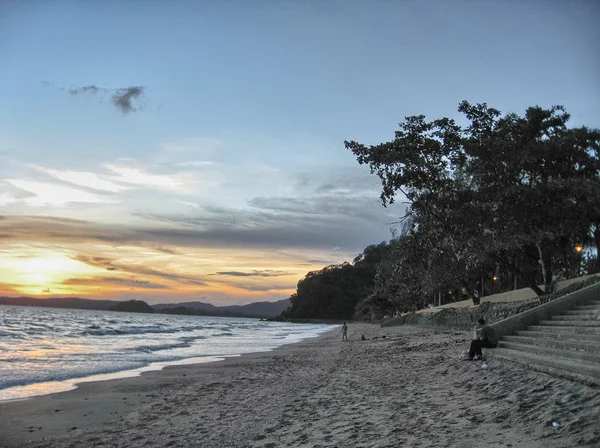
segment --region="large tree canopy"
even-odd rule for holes
[[[291,307],[281,315],[287,318],[349,319],[353,317],[357,303],[372,293],[376,270],[384,255],[389,249],[388,243],[384,242],[377,245],[368,246],[363,252],[350,263],[328,266],[318,271],[309,272],[303,279],[298,282],[297,292],[290,297]]]
[[[424,115],[407,117],[392,141],[370,146],[347,140],[344,145],[356,155],[359,163],[369,165],[372,172],[378,175],[382,184],[381,201],[385,205],[399,198],[409,202],[408,213],[400,219],[406,226],[403,242],[399,246],[394,259],[388,260],[385,276],[381,271],[375,291],[396,291],[402,289],[410,295],[426,294],[451,284],[471,295],[474,289],[473,283],[484,266],[494,266],[509,272],[539,294],[544,293],[536,284],[536,274],[541,271],[548,289],[554,271],[571,269],[575,255],[573,248],[579,244],[600,244],[600,202],[600,131],[584,127],[567,128],[569,116],[563,107],[557,106],[547,109],[535,106],[528,109],[523,117],[513,113],[503,116],[499,111],[484,104],[472,105],[464,100],[458,108],[468,123],[462,127],[449,117],[427,122]],[[382,287],[385,282],[394,287]]]

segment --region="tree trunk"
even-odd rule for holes
[[[538,286],[535,280],[535,276],[527,275],[507,259],[499,255],[496,254],[491,256],[497,261],[501,263],[509,272],[517,274],[521,277],[525,285],[530,288],[535,292],[537,296],[541,296],[545,295],[544,291]]]
[[[388,300],[391,304],[394,310],[394,314],[400,313],[399,312],[399,310],[394,301],[393,298],[389,297],[388,296]]]
[[[552,274],[550,260],[545,259],[544,254],[541,247],[541,242],[538,242],[536,245],[538,249],[542,271],[544,287],[545,294],[548,294],[552,292]]]
[[[541,296],[545,295],[545,292],[536,284],[535,279],[526,278],[525,280],[525,284],[535,292],[538,297]]]
[[[542,277],[544,285],[548,284],[547,283],[547,277],[546,266],[544,260],[543,253],[541,247],[541,243],[537,241],[536,245],[539,255],[539,262],[541,266],[542,272]]]
[[[599,260],[600,258],[600,224],[596,224],[593,234],[594,242],[597,251],[596,255]]]
[[[517,277],[518,279],[518,275],[517,273],[518,267],[516,257],[514,257],[513,260],[513,265],[515,266],[515,270],[513,273],[512,271],[512,276],[513,290],[517,290],[518,282]]]
[[[481,268],[480,271],[480,297],[483,297],[484,295],[484,283],[483,272]]]
[[[474,305],[479,305],[480,301],[480,297],[476,297],[474,292],[470,287],[468,283],[463,280],[462,279],[461,284],[465,291],[465,293],[468,299],[471,299]],[[476,288],[477,290],[477,285]]]

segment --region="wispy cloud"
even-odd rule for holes
[[[73,278],[67,279],[61,282],[62,285],[73,286],[82,286],[103,287],[108,284],[111,285],[145,289],[165,289],[169,288],[165,285],[154,283],[148,280],[126,279],[115,277],[97,277],[93,278]]]
[[[5,182],[19,189],[32,194],[20,200],[33,207],[39,207],[47,205],[62,206],[71,203],[111,203],[115,202],[111,198],[68,186],[55,184],[47,182],[13,179],[6,179]]]
[[[217,272],[209,275],[241,277],[273,277],[293,275],[293,273],[277,270],[254,270],[250,272],[230,271]]]
[[[109,90],[107,89],[97,87],[99,86],[93,85],[85,85],[87,86],[77,87],[73,87],[68,90],[71,95],[76,96],[82,94],[88,93],[92,94],[96,94],[100,92],[105,92]],[[49,85],[48,81],[45,86]]]
[[[58,241],[101,241],[111,243],[152,246],[183,247],[240,248],[280,249],[288,247],[322,249],[337,246],[350,251],[361,250],[369,244],[390,238],[390,234],[384,225],[393,219],[386,214],[392,211],[383,209],[374,199],[360,198],[340,204],[321,199],[306,206],[313,209],[312,214],[304,211],[298,203],[289,206],[285,200],[282,205],[278,200],[271,204],[263,203],[264,209],[242,209],[201,206],[185,214],[152,213],[148,212],[134,214],[148,222],[142,226],[128,226],[92,223],[88,221],[50,218],[18,217],[12,216],[0,221],[0,239],[13,240],[26,240],[34,234],[39,241],[51,239]]]
[[[133,86],[113,89],[100,87],[96,85],[91,84],[79,87],[72,87],[68,89],[69,94],[75,96],[87,94],[90,95],[100,95],[101,103],[106,95],[111,95],[111,102],[118,110],[124,114],[140,110],[144,107],[138,102],[145,97],[145,86]]]
[[[139,167],[110,164],[106,164],[105,168],[111,171],[115,175],[114,179],[119,182],[141,187],[146,187],[158,189],[162,189],[177,192],[186,192],[193,188],[197,180],[191,175],[187,173],[165,174],[157,174],[151,173]]]
[[[175,202],[185,205],[192,208],[199,208],[200,206],[200,204],[187,201],[179,200],[175,200]]]
[[[22,285],[12,283],[0,282],[0,294],[3,295],[14,295],[19,294],[19,289]]]
[[[242,289],[249,291],[257,291],[264,292],[277,291],[292,290],[295,288],[286,287],[282,287],[282,285],[268,284],[253,284],[251,285],[247,285],[241,286],[241,290]]]
[[[43,172],[59,180],[73,184],[101,191],[114,192],[118,192],[132,188],[128,186],[116,182],[110,179],[110,177],[106,175],[101,175],[91,172],[63,170],[57,170],[43,167],[36,165],[32,165],[33,168],[41,172]]]
[[[182,162],[174,164],[177,166],[188,167],[198,167],[213,166],[218,164],[216,162],[208,161],[185,161],[187,162]]]
[[[6,206],[13,203],[17,202],[18,200],[17,198],[7,193],[0,193],[0,206]]]
[[[94,267],[100,267],[108,270],[156,277],[174,281],[189,285],[201,286],[206,284],[202,279],[196,276],[184,275],[141,266],[128,264],[128,266],[112,259],[100,257],[93,257],[82,255],[77,255],[75,259]]]
[[[211,138],[201,137],[199,138],[193,138],[183,139],[175,141],[163,143],[161,146],[163,150],[173,153],[192,153],[212,153],[221,149],[224,148],[224,142],[216,138]]]
[[[122,113],[127,114],[134,111],[140,110],[141,106],[134,103],[138,100],[144,95],[145,87],[141,86],[132,86],[125,88],[117,89],[112,98],[113,103]]]

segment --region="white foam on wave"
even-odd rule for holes
[[[26,399],[38,396],[68,391],[76,389],[79,384],[98,381],[104,381],[135,377],[140,376],[142,373],[161,370],[168,366],[208,363],[225,360],[227,357],[198,357],[163,363],[154,363],[140,368],[127,370],[104,374],[97,374],[81,378],[77,378],[61,381],[51,381],[11,387],[6,389],[0,390],[0,401],[9,401]]]
[[[277,322],[266,322],[253,319],[138,314],[95,311],[0,306],[0,321],[3,325],[0,341],[0,400],[16,399],[70,390],[83,382],[135,376],[150,370],[158,370],[168,365],[204,363],[249,353],[270,351],[281,346],[317,336],[330,329],[331,325],[293,324]]]

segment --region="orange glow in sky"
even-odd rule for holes
[[[216,304],[243,303],[288,298],[295,290],[296,284],[310,269],[321,269],[321,265],[300,265],[284,253],[269,258],[260,253],[230,249],[208,250],[181,248],[168,250],[134,246],[114,246],[103,244],[80,244],[65,248],[44,248],[37,244],[16,243],[4,247],[0,253],[0,295],[22,295],[36,297],[75,296],[94,298],[137,298],[153,303],[171,301],[175,302],[201,299]]]

